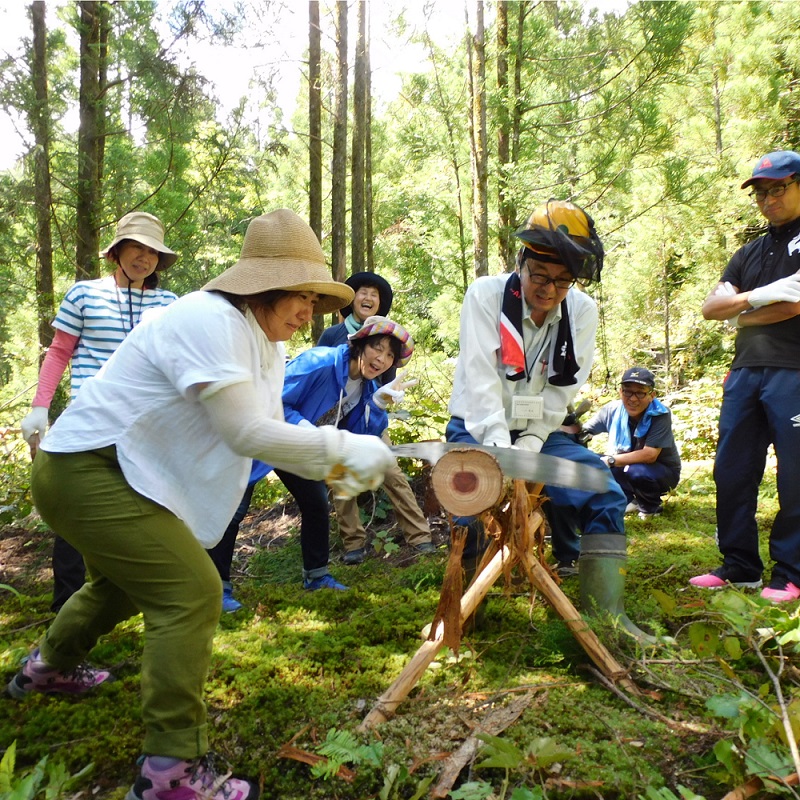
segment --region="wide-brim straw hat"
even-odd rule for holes
[[[309,225],[290,209],[279,209],[255,218],[248,225],[239,260],[202,288],[207,291],[221,291],[242,296],[254,295],[273,290],[318,293],[320,297],[314,308],[314,314],[323,314],[337,310],[352,302],[355,294],[350,287],[333,279],[328,269],[323,251],[317,237]]]
[[[117,224],[114,240],[100,253],[102,257],[106,256],[110,250],[122,241],[128,239],[136,241],[154,249],[160,253],[157,270],[165,270],[176,262],[178,255],[164,244],[165,228],[162,222],[154,215],[144,212],[131,212],[120,219]]]
[[[382,316],[375,315],[366,319],[360,329],[347,337],[350,341],[377,335],[394,337],[399,340],[401,347],[401,354],[396,366],[400,369],[407,364],[414,352],[414,342],[408,331],[400,324]]]

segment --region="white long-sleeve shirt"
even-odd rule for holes
[[[507,367],[501,359],[500,319],[504,289],[510,274],[478,278],[468,289],[462,306],[460,329],[460,350],[449,407],[450,414],[464,419],[467,431],[480,443],[508,446],[511,442],[510,430],[536,435],[542,441],[563,422],[568,406],[587,379],[593,362],[598,314],[595,300],[574,287],[568,291],[567,298],[575,355],[579,366],[575,385],[562,387],[549,385],[547,364],[551,357],[551,345],[561,318],[561,304],[549,312],[543,325],[539,328],[530,317],[531,310],[523,298],[523,336],[526,359],[530,369],[530,378],[512,381],[505,378]],[[512,401],[514,396],[542,396],[544,406],[541,419],[516,419],[512,417]]]

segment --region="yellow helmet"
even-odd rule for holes
[[[563,263],[577,280],[587,282],[600,279],[604,255],[602,243],[596,233],[593,220],[587,212],[571,202],[552,199],[545,204],[536,207],[515,235],[526,244],[518,256],[524,260],[524,250],[532,250],[544,260]]]

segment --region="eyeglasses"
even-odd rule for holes
[[[526,266],[528,271],[529,279],[533,284],[541,286],[546,286],[551,283],[558,289],[569,289],[576,283],[575,279],[553,278],[546,274],[542,273],[532,273],[527,265]]]
[[[638,400],[642,400],[646,398],[650,393],[649,391],[636,391],[628,389],[621,389],[621,393],[626,399],[630,399],[635,398]]]
[[[755,190],[749,194],[749,197],[758,202],[763,202],[766,198],[768,194],[771,197],[778,198],[783,196],[790,185],[798,181],[794,179],[786,183],[777,185],[765,190]]]

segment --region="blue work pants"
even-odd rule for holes
[[[746,577],[759,578],[764,568],[759,554],[756,515],[759,488],[764,472],[768,445],[773,443],[777,459],[777,481],[780,509],[773,523],[770,538],[770,556],[776,563],[773,574],[800,585],[800,422],[800,371],[780,368],[738,368],[730,373],[725,383],[719,422],[719,439],[714,468],[717,497],[716,508],[719,546],[725,565],[737,568]]]

